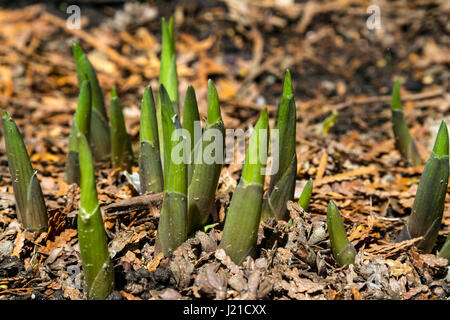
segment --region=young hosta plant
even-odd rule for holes
[[[339,265],[343,266],[351,264],[354,264],[356,253],[355,249],[348,239],[342,219],[338,209],[335,203],[331,200],[329,203],[327,211],[327,221],[328,231],[330,239],[332,250],[334,256]]]
[[[111,155],[113,167],[130,172],[133,161],[133,153],[130,139],[127,133],[121,104],[116,91],[115,86],[111,90],[110,106],[111,126],[110,132],[111,136]]]
[[[16,203],[16,207],[18,219],[23,225],[26,230],[33,231],[46,231],[48,227],[48,221],[47,210],[40,184],[32,167],[26,148],[19,131],[13,119],[5,111],[2,118],[4,131],[7,157]]]
[[[80,46],[75,42],[73,42],[72,47],[73,53],[75,60],[79,86],[81,88],[83,80],[88,80],[90,84],[91,94],[91,102],[92,106],[90,128],[88,139],[94,156],[97,161],[108,161],[111,152],[110,133],[103,95],[94,69]]]
[[[295,181],[297,166],[297,159],[295,147],[296,141],[296,109],[291,81],[290,71],[288,69],[286,73],[282,98],[278,112],[277,126],[278,132],[278,147],[275,151],[272,145],[272,153],[279,153],[273,158],[278,161],[277,172],[271,178],[270,184],[263,205],[262,214],[263,220],[273,216],[277,219],[286,219],[286,214],[287,210],[286,205],[287,201],[293,199],[295,188]]]
[[[78,133],[78,144],[79,160],[81,171],[81,179],[80,208],[78,216],[78,233],[79,243],[85,282],[84,288],[86,295],[89,300],[99,300],[107,298],[114,288],[114,274],[112,262],[108,251],[107,238],[97,196],[93,161],[89,145],[86,138],[83,134]]]
[[[396,146],[397,149],[406,160],[412,165],[418,165],[422,164],[422,160],[418,151],[415,143],[411,136],[406,122],[404,117],[400,95],[400,83],[398,79],[393,88],[391,109],[392,111],[392,123]]]
[[[433,248],[438,235],[442,220],[449,175],[449,146],[447,126],[442,120],[431,155],[426,164],[421,177],[412,209],[412,212],[407,222],[399,235],[397,241],[402,241],[423,236],[423,239],[417,244],[418,248],[428,254]]]
[[[198,154],[194,154],[195,160],[193,165],[192,176],[190,177],[188,189],[188,219],[189,233],[192,233],[204,226],[207,222],[212,205],[215,198],[216,190],[224,160],[225,128],[221,117],[219,100],[217,92],[211,80],[208,80],[208,116],[206,120],[206,127],[199,145],[197,145]],[[186,120],[186,109],[184,109],[183,124]],[[191,150],[191,156],[195,151]],[[193,120],[196,116],[189,118]]]
[[[303,210],[308,211],[309,209],[310,198],[311,198],[313,187],[313,181],[311,178],[305,185],[303,189],[302,193],[298,201],[298,204]]]
[[[78,150],[78,133],[80,132],[87,137],[89,137],[90,122],[91,116],[91,94],[89,80],[84,80],[81,85],[80,90],[77,109],[75,113],[71,131],[69,141],[69,145],[68,147],[69,151],[66,163],[64,177],[65,181],[69,184],[75,183],[79,185],[80,183],[80,172]]]
[[[256,245],[259,224],[261,217],[261,213],[263,197],[264,172],[266,164],[269,134],[268,133],[268,119],[267,108],[262,113],[256,125],[249,141],[241,177],[240,181],[233,194],[232,199],[226,217],[224,228],[220,245],[236,264],[240,264],[245,257],[249,255]]]
[[[164,175],[164,192],[162,205],[158,229],[158,236],[162,251],[165,256],[169,255],[187,239],[187,233],[188,229],[187,222],[187,168],[184,157],[184,141],[182,136],[180,123],[178,117],[171,108],[163,108],[162,113],[162,121],[164,145],[165,150]],[[172,153],[173,149],[182,145],[181,151],[183,151],[182,155]],[[161,85],[159,95],[164,95],[165,88]]]
[[[162,33],[162,45],[160,63],[160,70],[159,79],[160,87],[163,86],[166,92],[170,102],[165,101],[166,97],[158,96],[158,103],[157,116],[158,130],[160,141],[160,148],[161,160],[164,169],[164,154],[165,146],[164,148],[165,139],[162,138],[163,134],[162,121],[162,108],[170,106],[179,118],[180,114],[178,102],[179,101],[178,92],[178,82],[176,60],[175,42],[173,29],[174,23],[173,18],[170,18],[168,25],[163,17],[161,21]]]
[[[142,102],[140,121],[140,146],[139,169],[139,173],[141,192],[143,194],[147,192],[157,193],[163,191],[163,176],[160,155],[158,133],[155,106],[151,87],[150,86],[145,89]]]

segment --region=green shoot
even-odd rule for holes
[[[327,212],[327,219],[328,233],[329,233],[332,250],[334,256],[339,265],[343,266],[351,264],[354,264],[356,253],[355,249],[348,239],[342,219],[338,209],[335,203],[331,200],[328,207]]]
[[[75,42],[73,42],[72,47],[73,53],[75,60],[79,86],[81,88],[83,80],[88,80],[90,84],[91,94],[91,102],[92,106],[91,115],[91,124],[88,138],[94,157],[97,161],[106,161],[109,159],[111,151],[110,134],[104,99],[95,71],[81,47]]]
[[[80,133],[78,134],[79,160],[81,170],[80,203],[80,208],[78,216],[78,236],[85,283],[84,290],[88,300],[99,300],[106,299],[112,291],[114,287],[114,274],[113,265],[108,251],[107,238],[98,201],[92,155],[86,137]]]
[[[5,111],[2,118],[5,138],[6,150],[8,161],[9,170],[11,175],[13,188],[16,202],[16,207],[18,219],[23,225],[26,230],[33,231],[46,231],[48,227],[48,221],[47,210],[40,184],[32,167],[26,148],[19,131],[14,121]]]
[[[285,220],[287,210],[286,205],[287,201],[293,198],[295,190],[295,181],[297,168],[296,143],[296,110],[290,73],[287,69],[284,83],[283,96],[279,107],[277,123],[278,135],[278,144],[279,148],[275,151],[272,145],[272,153],[278,152],[278,157],[273,158],[278,162],[277,172],[272,176],[267,194],[263,204],[262,217],[264,220],[271,216],[277,219]]]
[[[257,123],[254,128],[254,131],[249,141],[243,168],[241,179],[233,194],[232,199],[226,217],[224,228],[220,245],[235,263],[239,264],[255,249],[261,213],[263,198],[264,173],[267,159],[268,139],[268,116],[267,109],[264,109]]]
[[[410,134],[406,121],[404,117],[400,95],[400,83],[398,79],[393,88],[391,109],[392,111],[392,121],[393,129],[395,140],[396,148],[401,154],[411,165],[416,166],[422,164],[422,160],[418,151],[415,143]]]
[[[139,169],[139,173],[141,189],[141,193],[143,194],[147,192],[157,193],[163,191],[163,176],[160,155],[157,123],[155,107],[153,95],[151,87],[147,87],[144,92],[142,103],[140,121],[140,146]]]
[[[397,241],[403,241],[422,236],[423,238],[417,245],[419,249],[426,253],[431,252],[435,244],[442,221],[449,174],[449,146],[447,126],[442,120],[431,155],[426,164],[421,177],[412,209],[410,217],[399,235]]]
[[[81,85],[78,101],[77,109],[75,113],[71,131],[69,141],[69,147],[68,145],[69,152],[66,163],[64,179],[69,184],[75,183],[79,185],[80,183],[80,172],[78,150],[78,141],[77,136],[79,132],[89,138],[91,115],[91,92],[90,85],[88,80],[84,80]]]
[[[111,137],[111,147],[112,163],[114,168],[119,168],[126,171],[131,172],[131,168],[133,161],[133,155],[131,143],[130,139],[126,131],[126,128],[121,104],[119,100],[114,86],[111,90],[110,104],[111,122],[111,127],[110,131]]]

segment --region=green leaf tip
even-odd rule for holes
[[[212,124],[221,121],[220,103],[219,100],[218,94],[213,82],[210,78],[208,81],[208,111],[207,124]]]
[[[117,92],[115,86],[112,86],[111,90],[110,91],[111,98],[116,98],[118,97]]]
[[[303,210],[308,211],[309,207],[310,199],[312,194],[313,186],[313,180],[310,178],[308,182],[305,185],[302,192],[300,197],[298,201],[299,206],[302,207]]]
[[[394,110],[402,110],[402,104],[400,94],[400,80],[398,79],[395,83],[393,88],[392,95],[392,100],[391,109]]]
[[[156,111],[153,94],[151,86],[147,86],[144,91],[144,92],[141,104],[140,127],[140,142],[147,141],[151,142],[156,148],[159,148],[158,128],[156,116]]]
[[[173,30],[174,23],[173,18],[171,18],[168,26],[164,17],[161,20],[162,37],[160,65],[159,83],[165,85],[170,98],[173,102],[177,110],[176,113],[178,113],[178,98],[179,100],[178,91],[178,81],[176,61],[176,57],[175,42]]]
[[[448,131],[447,126],[444,120],[442,120],[435,142],[433,149],[433,153],[438,157],[448,156],[449,152],[449,144]]]
[[[293,98],[293,88],[292,83],[290,70],[288,69],[286,69],[284,82],[283,89],[283,98],[289,100],[292,98]]]
[[[85,54],[83,50],[79,44],[75,41],[73,41],[72,44],[72,51],[75,59],[77,60],[84,54]]]

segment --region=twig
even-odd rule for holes
[[[134,211],[141,210],[150,210],[151,205],[159,207],[162,201],[163,197],[163,193],[158,193],[156,194],[145,194],[140,196],[134,197],[110,204],[102,208],[106,216],[121,215],[129,214]]]

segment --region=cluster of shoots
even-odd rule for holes
[[[158,241],[164,255],[169,256],[190,236],[210,223],[218,183],[224,160],[225,133],[218,94],[212,81],[208,80],[207,117],[202,127],[194,87],[188,87],[180,116],[173,19],[168,23],[162,19],[162,47],[159,83],[156,105],[151,86],[146,88],[142,97],[140,127],[140,145],[138,159],[140,186],[141,193],[164,193],[158,228]],[[134,161],[131,142],[126,130],[122,107],[114,86],[110,91],[110,124],[107,115],[103,95],[94,69],[80,46],[74,42],[73,51],[79,83],[78,107],[75,113],[69,140],[69,149],[65,171],[65,181],[79,184],[81,192],[78,219],[78,233],[85,283],[85,291],[87,299],[105,299],[114,288],[114,272],[107,245],[108,241],[98,200],[95,180],[94,161],[111,161],[114,169],[131,171]],[[220,245],[235,263],[239,264],[248,256],[255,252],[260,221],[271,217],[281,220],[287,220],[286,202],[294,197],[297,164],[296,145],[296,109],[290,72],[287,70],[277,116],[275,143],[270,143],[268,113],[266,108],[262,111],[249,139],[241,176],[228,208]],[[433,249],[442,219],[449,172],[449,144],[446,124],[442,122],[433,150],[422,174],[411,215],[398,240],[423,237],[418,246],[426,253]],[[47,230],[47,211],[41,189],[19,131],[13,120],[4,112],[3,119],[7,153],[19,218],[26,230]],[[334,202],[330,201],[327,212],[327,223],[332,251],[337,263],[342,266],[354,264],[356,251],[348,239],[340,213]],[[394,87],[392,103],[392,118],[397,148],[405,159],[413,165],[421,164],[421,160],[403,117],[398,81]],[[308,211],[314,182],[308,180],[298,201],[303,210]],[[267,191],[264,195],[267,158],[276,153],[280,156],[273,158],[277,169],[271,177]],[[321,129],[326,134],[338,116],[334,112]],[[439,254],[448,259],[450,255],[450,235]],[[182,152],[182,161],[177,157]]]

